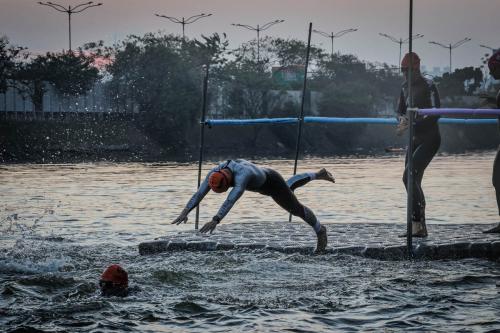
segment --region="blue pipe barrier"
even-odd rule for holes
[[[454,108],[443,108],[441,109],[418,109],[417,112],[420,115],[438,115],[445,116],[450,115],[454,115],[483,116],[500,116],[500,109],[476,109]]]
[[[258,118],[254,119],[209,119],[205,121],[205,124],[209,126],[239,126],[263,124],[294,124],[298,122],[298,118]],[[304,123],[339,123],[362,124],[382,124],[395,125],[398,123],[396,118],[354,118],[332,117],[304,117]],[[448,118],[441,118],[439,121],[440,124],[450,124],[473,125],[497,124],[498,120],[496,119],[470,119]]]
[[[297,123],[298,119],[296,118],[258,118],[254,119],[209,119],[205,121],[205,124],[209,126],[229,126],[227,125],[238,126],[250,125],[261,124],[288,124]]]
[[[304,120],[307,123],[340,123],[363,124],[398,124],[397,119],[393,118],[356,118],[334,117],[305,117]]]

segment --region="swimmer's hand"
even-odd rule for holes
[[[400,116],[402,117],[399,117],[399,123],[397,127],[396,132],[397,136],[400,136],[408,129],[409,125],[408,118],[404,116]]]
[[[211,235],[214,229],[215,231],[216,225],[221,221],[214,217],[211,222],[206,223],[200,230],[199,232],[202,233],[206,233],[210,232]]]
[[[189,212],[185,209],[181,212],[181,214],[170,224],[174,224],[178,225],[182,223],[186,223],[188,221],[188,217],[187,216]]]

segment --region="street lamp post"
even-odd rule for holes
[[[424,37],[424,35],[420,34],[415,34],[410,37],[406,38],[407,39],[399,38],[399,39],[387,34],[383,33],[379,33],[380,36],[387,38],[393,42],[399,44],[399,61],[398,63],[399,71],[401,71],[401,65],[402,49],[402,45],[410,42],[410,38],[412,40],[418,39]]]
[[[50,7],[60,12],[68,13],[69,35],[69,51],[73,50],[72,49],[71,32],[71,15],[74,14],[80,13],[89,8],[94,7],[100,6],[103,4],[101,3],[94,4],[91,0],[90,2],[80,4],[73,7],[72,6],[68,6],[67,8],[59,4],[50,2],[38,2],[38,4]]]
[[[177,23],[182,25],[182,34],[183,40],[185,37],[185,25],[193,23],[199,20],[200,19],[211,16],[213,14],[209,14],[201,13],[202,14],[194,15],[186,19],[183,17],[180,19],[173,17],[157,14],[155,14],[155,16],[168,19],[169,20],[174,23]]]
[[[489,46],[480,44],[479,46],[483,48],[489,49],[491,52],[494,52],[498,49]]]
[[[431,44],[437,45],[449,50],[449,69],[450,75],[452,72],[452,50],[464,44],[469,41],[471,41],[471,38],[467,37],[453,44],[446,45],[438,42],[432,41],[428,42]]]
[[[334,39],[337,38],[338,38],[348,33],[357,31],[359,29],[355,28],[349,28],[351,29],[346,29],[338,32],[336,33],[329,33],[331,34],[318,30],[313,30],[313,32],[317,33],[327,38],[330,38],[331,40],[331,55],[333,59],[334,49],[333,45],[334,43]]]
[[[500,49],[500,48],[495,48],[485,45],[480,44],[479,46],[483,48],[485,48],[491,51],[491,54],[489,53],[484,54],[484,56],[480,58],[482,63],[481,68],[484,69],[484,73],[483,78],[484,82],[486,82],[488,75],[488,66],[485,64],[487,64],[490,57],[495,51]]]
[[[234,26],[242,27],[257,32],[257,61],[260,62],[260,32],[269,29],[271,26],[284,22],[284,20],[276,20],[267,23],[263,25],[262,26],[258,25],[255,27],[249,26],[251,25],[239,24],[231,24]]]

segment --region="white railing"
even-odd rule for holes
[[[93,88],[84,95],[76,96],[62,96],[57,93],[53,87],[47,85],[46,92],[43,97],[42,109],[41,112],[48,113],[60,112],[83,113],[135,113],[139,112],[138,106],[130,100],[126,103],[113,103],[111,97],[106,94],[102,84],[96,84]],[[0,112],[35,112],[34,104],[29,97],[14,88],[9,88],[6,93],[0,95]]]

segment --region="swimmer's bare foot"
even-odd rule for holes
[[[316,173],[316,179],[319,179],[329,181],[333,183],[335,183],[335,179],[331,173],[324,168],[321,169],[321,170]]]
[[[421,238],[426,238],[428,235],[426,226],[425,222],[417,221],[413,221],[412,224],[412,237]],[[400,237],[407,237],[407,233],[405,233],[399,236]]]
[[[490,229],[483,231],[483,233],[500,233],[500,222],[498,225]]]
[[[322,225],[320,228],[319,232],[317,234],[317,246],[315,250],[314,249],[314,254],[320,254],[324,253],[327,245],[327,232],[325,226]]]

